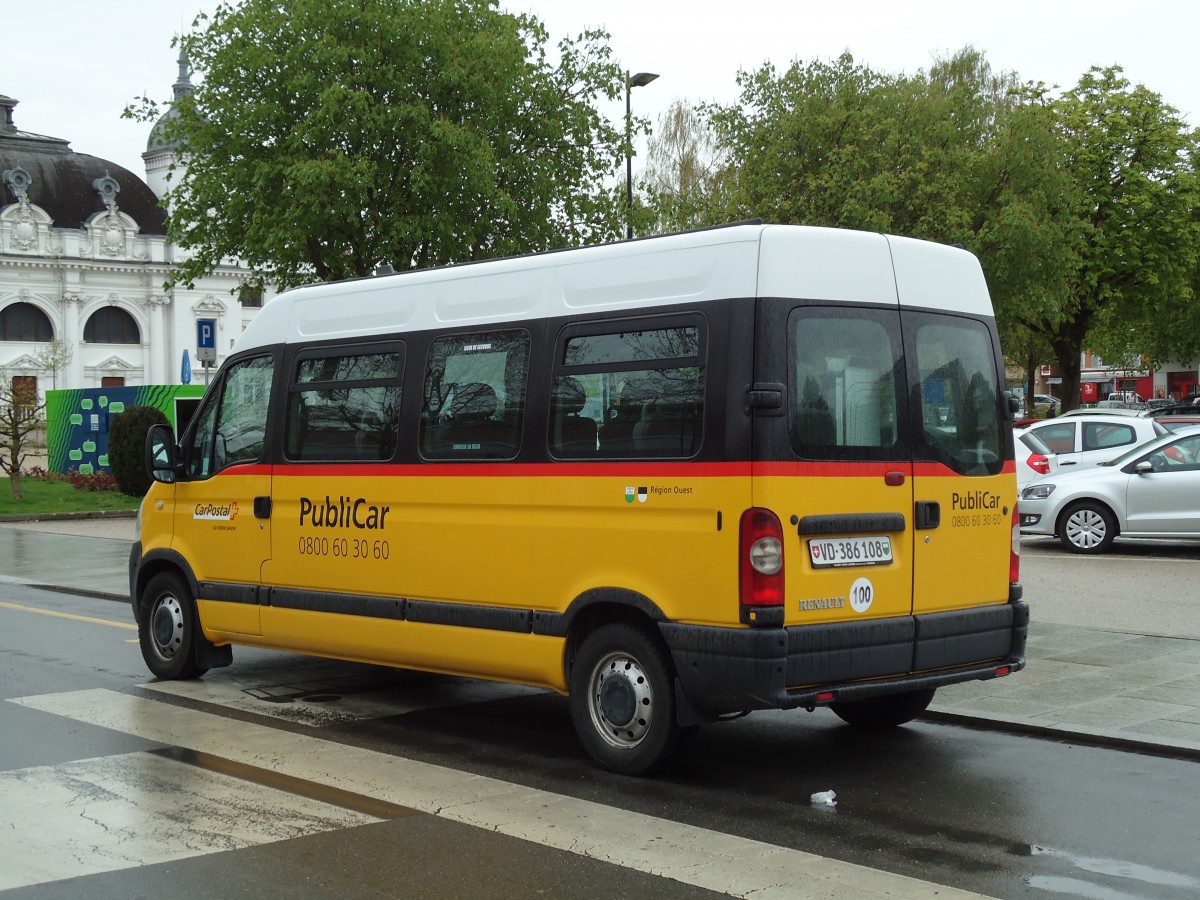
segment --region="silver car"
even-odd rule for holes
[[[1182,433],[1172,433],[1140,445],[1111,460],[1090,469],[1056,473],[1033,482],[1022,490],[1018,506],[1021,534],[1057,536],[1068,549],[1080,553],[1101,553],[1108,549],[1116,536],[1147,538],[1200,539],[1200,429]]]
[[[1154,419],[1128,415],[1113,415],[1114,410],[1098,411],[1093,415],[1065,415],[1031,424],[1022,432],[1035,435],[1056,455],[1056,467],[1061,470],[1090,468],[1109,460],[1135,446],[1167,433],[1167,429]]]

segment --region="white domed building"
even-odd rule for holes
[[[145,180],[115,163],[72,150],[67,140],[21,131],[15,123],[17,100],[0,94],[0,371],[5,378],[34,378],[40,393],[52,388],[90,388],[180,383],[184,350],[195,360],[198,321],[215,320],[218,365],[262,303],[262,296],[238,298],[238,289],[248,281],[247,271],[233,264],[225,265],[190,288],[163,286],[182,252],[168,240],[162,198],[167,188],[167,173],[178,149],[162,140],[162,123],[176,113],[173,106],[152,130],[144,159],[148,173]],[[191,89],[185,61],[181,60],[176,99]]]

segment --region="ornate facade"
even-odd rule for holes
[[[165,289],[163,285],[182,252],[168,240],[160,198],[166,187],[165,172],[174,159],[174,148],[162,142],[157,125],[144,158],[153,189],[139,177],[114,163],[72,151],[66,140],[19,131],[14,124],[15,99],[0,95],[0,338],[0,372],[6,377],[34,377],[43,394],[46,389],[180,383],[184,350],[195,358],[198,320],[216,321],[218,365],[258,308],[238,301],[238,289],[248,280],[246,271],[233,264],[225,265],[190,288]],[[176,97],[190,86],[183,61],[176,86]],[[196,382],[203,379],[203,370],[197,369]]]

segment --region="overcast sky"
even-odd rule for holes
[[[735,101],[737,70],[755,70],[768,60],[783,69],[794,60],[831,60],[846,51],[873,69],[896,73],[927,69],[933,60],[970,44],[983,51],[995,71],[1015,71],[1024,79],[1071,87],[1090,66],[1122,65],[1129,79],[1159,93],[1193,125],[1200,125],[1200,78],[1195,73],[1200,7],[1194,0],[1008,0],[988,2],[937,0],[743,0],[738,4],[699,0],[501,0],[504,9],[535,14],[546,24],[553,42],[589,27],[607,29],[616,58],[631,71],[658,72],[660,80],[632,92],[634,112],[655,119],[674,99]],[[171,37],[189,26],[196,12],[216,8],[214,0],[120,0],[109,5],[89,0],[4,3],[4,46],[0,54],[0,92],[21,101],[13,117],[21,130],[68,139],[75,151],[105,158],[144,176],[142,159],[151,125],[120,119],[122,108],[143,92],[159,100],[169,99],[177,70]]]

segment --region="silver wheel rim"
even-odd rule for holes
[[[644,740],[653,722],[654,708],[654,697],[649,678],[637,660],[627,653],[616,652],[605,655],[593,668],[588,685],[588,707],[593,726],[611,747],[623,750],[634,748]]]
[[[157,600],[152,608],[148,624],[151,645],[156,655],[165,662],[172,661],[182,646],[185,626],[182,605],[174,595],[164,595]]]
[[[1101,544],[1107,536],[1108,528],[1103,516],[1093,509],[1085,508],[1074,511],[1066,520],[1065,529],[1067,537],[1071,544],[1082,549],[1093,549]]]

